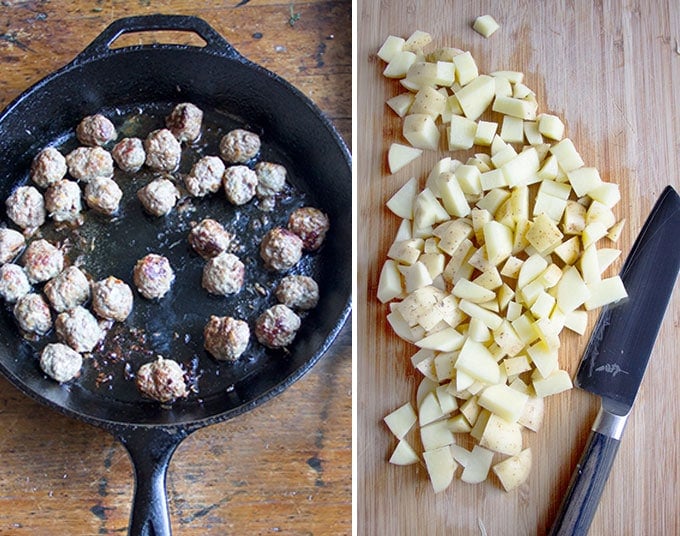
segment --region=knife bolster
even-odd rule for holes
[[[624,415],[619,415],[608,410],[603,402],[591,430],[598,433],[620,441],[628,416],[628,412]]]

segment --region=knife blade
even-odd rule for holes
[[[580,535],[587,534],[613,463],[627,419],[638,391],[680,269],[680,197],[669,185],[662,193],[649,215],[626,260],[620,274],[629,297],[618,304],[607,306],[602,311],[583,356],[576,375],[575,385],[601,397],[601,406],[581,457],[573,474],[567,491],[549,534],[553,536]]]

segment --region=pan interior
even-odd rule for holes
[[[109,219],[87,211],[83,227],[57,230],[49,223],[44,231],[47,236],[69,246],[71,261],[80,255],[83,269],[96,280],[113,274],[132,286],[132,270],[136,260],[151,252],[167,256],[177,276],[169,295],[158,301],[145,300],[136,291],[133,312],[126,322],[113,325],[102,345],[85,362],[81,378],[63,387],[45,378],[38,366],[39,351],[54,335],[32,343],[20,337],[10,309],[6,306],[0,316],[1,366],[22,389],[72,414],[97,421],[145,424],[186,423],[239,412],[287,385],[320,356],[345,309],[349,293],[349,233],[351,218],[349,207],[338,208],[344,197],[330,201],[326,175],[335,182],[343,174],[341,149],[326,145],[327,156],[314,156],[314,142],[310,148],[309,135],[329,137],[317,116],[309,117],[309,107],[297,96],[282,91],[280,82],[236,61],[230,66],[250,88],[265,85],[261,95],[233,95],[225,99],[224,86],[180,76],[187,68],[186,61],[176,70],[174,87],[161,82],[153,86],[139,79],[133,86],[128,78],[117,93],[108,86],[101,97],[92,99],[92,83],[79,107],[66,105],[68,118],[51,123],[41,136],[40,116],[22,133],[26,145],[5,173],[3,188],[4,198],[17,184],[26,182],[30,158],[44,145],[55,145],[65,153],[78,145],[72,131],[82,116],[101,111],[115,123],[120,136],[145,136],[150,130],[163,127],[163,119],[177,102],[192,101],[205,111],[202,139],[190,146],[185,146],[176,182],[201,155],[219,155],[219,138],[233,128],[246,128],[259,133],[264,144],[257,160],[281,163],[287,168],[289,185],[270,212],[261,210],[256,200],[238,208],[229,204],[222,193],[202,199],[184,198],[168,217],[156,218],[145,214],[135,192],[155,176],[149,170],[131,174],[116,169],[116,179],[124,193],[120,214]],[[283,274],[266,270],[258,254],[260,239],[271,227],[284,226],[293,209],[305,205],[318,207],[330,214],[331,228],[327,243],[315,254],[304,253],[303,260],[290,272],[310,275],[319,282],[321,298],[317,308],[303,317],[302,327],[289,351],[264,349],[253,336],[245,355],[235,364],[217,362],[204,351],[202,329],[211,314],[234,316],[248,321],[252,333],[257,315],[277,301],[272,293]],[[186,238],[192,224],[206,217],[215,218],[238,237],[237,254],[247,267],[243,291],[232,297],[212,296],[200,286],[204,260],[191,251]],[[177,360],[188,371],[192,394],[168,408],[141,397],[134,386],[133,372],[158,355]],[[298,109],[297,121],[309,121],[310,133],[302,135],[301,125],[286,128],[286,112],[277,114],[266,92],[273,90],[286,97],[278,103]],[[14,110],[0,119],[0,127],[5,133],[29,122],[31,118]],[[54,78],[62,84],[64,76],[96,81],[101,65],[85,66]],[[120,69],[115,60],[131,65],[127,55],[114,55],[109,69]],[[198,61],[214,62],[217,58],[186,50]],[[36,100],[56,95],[49,82]],[[250,112],[253,99],[263,101],[258,113]],[[145,100],[133,99],[142,84]],[[32,103],[29,91],[22,105]],[[143,75],[128,71],[131,77]]]

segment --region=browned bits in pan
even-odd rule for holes
[[[250,335],[250,329],[245,321],[228,317],[219,317],[212,315],[204,330],[204,344],[205,348],[215,359],[225,361],[236,361],[244,352],[248,346]]]
[[[184,378],[184,372],[178,363],[172,360],[163,358],[159,356],[156,361],[142,365],[136,375],[136,385],[138,389],[143,395],[163,403],[171,402],[177,398],[185,397],[188,393]]]

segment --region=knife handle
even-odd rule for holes
[[[620,443],[620,440],[593,430],[590,435],[581,457],[572,476],[568,489],[553,525],[549,533],[550,536],[586,536],[596,511]]]

